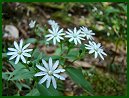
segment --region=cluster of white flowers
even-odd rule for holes
[[[85,48],[89,50],[89,54],[90,54],[94,53],[94,57],[97,58],[99,55],[104,61],[104,59],[103,55],[107,56],[107,55],[103,50],[101,45],[99,42],[98,44],[93,41],[94,40],[93,35],[95,35],[96,34],[91,31],[93,30],[88,30],[87,28],[83,26],[78,29],[76,27],[72,30],[70,29],[66,29],[68,30],[64,32],[64,30],[59,28],[61,27],[53,20],[49,20],[48,23],[50,26],[51,24],[51,29],[49,29],[47,30],[51,33],[47,35],[46,34],[47,41],[53,40],[53,44],[55,45],[62,40],[64,40],[64,37],[69,39],[69,42],[74,42],[76,46],[79,42],[79,44],[83,43],[81,41],[86,39],[89,40],[89,44],[85,44]],[[46,81],[46,87],[49,88],[51,81],[55,89],[57,88],[56,79],[54,78],[57,78],[61,80],[65,80],[66,79],[62,76],[58,74],[65,71],[65,70],[61,68],[58,68],[59,62],[59,60],[57,60],[54,64],[53,62],[51,57],[50,56],[48,64],[43,58],[42,61],[42,62],[44,66],[38,65],[35,66],[40,70],[42,70],[34,75],[35,77],[39,76],[43,76],[43,77],[39,82],[40,85]],[[10,56],[12,56],[8,59],[11,60],[15,58],[16,58],[15,63],[16,64],[18,63],[21,58],[22,62],[27,64],[31,61],[28,61],[24,58],[27,57],[31,57],[31,54],[27,53],[30,52],[34,49],[26,49],[29,47],[30,43],[27,44],[23,46],[23,41],[21,38],[19,45],[18,44],[15,40],[14,43],[14,47],[16,48],[8,48],[9,51],[11,51],[6,54]],[[31,21],[29,25],[31,27],[29,28],[34,28],[35,26],[36,21]]]
[[[48,29],[48,31],[51,33],[45,36],[47,39],[47,41],[53,40],[53,44],[56,45],[56,42],[60,42],[60,40],[64,40],[64,36],[65,38],[69,38],[69,42],[72,42],[73,41],[76,46],[78,43],[81,44],[81,40],[85,40],[85,36],[88,41],[89,39],[89,46],[88,44],[84,44],[87,46],[85,48],[89,50],[89,54],[94,53],[95,53],[95,57],[96,59],[98,55],[104,60],[103,54],[104,55],[106,56],[107,55],[103,50],[100,43],[96,44],[93,40],[94,40],[93,35],[94,35],[96,34],[91,31],[93,30],[89,30],[85,27],[84,26],[80,27],[81,28],[77,30],[76,26],[73,30],[69,29],[67,31],[63,31],[63,29],[59,29],[59,27],[58,23],[57,23],[53,20],[49,20],[48,22],[49,26],[50,24],[52,29]]]
[[[61,80],[65,80],[66,79],[62,76],[58,74],[65,71],[65,70],[61,68],[58,68],[59,62],[59,60],[58,60],[54,63],[53,64],[52,59],[50,56],[49,60],[49,63],[48,63],[43,59],[42,58],[42,62],[44,66],[44,67],[40,65],[36,65],[37,68],[41,70],[42,71],[37,73],[33,76],[44,76],[39,82],[39,84],[41,84],[45,82],[46,80],[47,82],[46,81],[46,86],[48,89],[52,80],[52,82],[53,86],[56,90],[57,86],[56,82],[55,77]],[[19,60],[21,59],[23,63],[27,63],[26,64],[30,63],[30,61],[28,61],[24,58],[26,57],[30,57],[32,56],[28,53],[26,52],[30,52],[34,49],[27,49],[25,48],[29,47],[30,43],[29,43],[24,46],[23,45],[23,41],[21,38],[19,45],[18,44],[15,40],[14,43],[15,48],[8,48],[9,51],[11,51],[11,52],[7,52],[7,55],[11,55],[12,56],[8,59],[11,60],[15,58],[16,58],[15,63],[16,64],[18,64]]]

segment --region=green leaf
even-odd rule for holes
[[[20,63],[16,64],[12,61],[9,61],[9,62],[15,69],[19,69],[26,68],[23,64],[19,62]]]
[[[51,84],[49,88],[47,88],[43,85],[39,84],[37,84],[37,88],[39,91],[41,96],[61,96],[61,95],[60,91],[59,93],[56,89],[55,90]]]
[[[7,57],[7,53],[2,53],[2,59]]]
[[[80,52],[76,50],[72,50],[68,53],[69,54],[64,57],[65,58],[71,60],[75,60],[77,57],[79,53]]]
[[[40,94],[38,90],[39,89],[34,89],[36,88],[33,89],[27,94],[24,96],[39,96]]]
[[[66,70],[66,71],[72,79],[72,80],[83,88],[90,94],[92,95],[93,91],[92,86],[90,84],[84,77],[81,70],[71,67],[67,67]]]
[[[30,43],[35,44],[37,41],[38,40],[34,38],[30,38],[26,40],[26,43]]]

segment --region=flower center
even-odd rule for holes
[[[57,37],[57,34],[55,33],[52,35],[55,37]]]
[[[77,34],[73,34],[73,37],[76,38],[77,38]]]
[[[52,74],[52,71],[48,71],[48,75],[52,76],[53,72]]]
[[[18,51],[18,54],[21,55],[22,53],[22,51]]]
[[[93,49],[97,52],[98,52],[98,48]]]

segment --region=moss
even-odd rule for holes
[[[127,85],[123,83],[120,83],[114,75],[106,72],[104,72],[101,70],[96,69],[93,75],[91,76],[93,77],[89,77],[88,75],[86,76],[88,80],[92,85],[94,90],[94,95],[96,96],[100,95],[98,96],[126,96],[127,94]],[[88,94],[83,94],[86,95]]]

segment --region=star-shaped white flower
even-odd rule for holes
[[[47,36],[47,41],[49,41],[53,39],[53,43],[55,46],[57,42],[60,42],[60,40],[64,40],[65,39],[61,36],[66,35],[63,33],[63,29],[59,29],[59,26],[52,26],[52,29],[48,29],[48,31],[51,33],[45,36],[46,38]]]
[[[36,21],[31,20],[29,24],[29,26],[31,29],[35,27],[35,25]]]
[[[89,30],[85,27],[83,26],[79,28],[81,29],[83,34],[84,34],[88,41],[89,40],[94,40],[94,38],[92,36],[96,34],[91,31],[93,30]]]
[[[52,58],[50,56],[49,60],[48,64],[43,58],[42,60],[42,64],[43,62],[44,67],[40,65],[36,65],[37,68],[41,70],[42,71],[37,73],[33,76],[43,76],[43,77],[39,82],[39,84],[41,84],[45,82],[46,80],[46,87],[49,88],[51,81],[52,83],[54,88],[55,88],[56,90],[57,86],[55,78],[57,78],[61,80],[65,80],[66,79],[62,76],[58,74],[65,71],[65,69],[59,68],[58,69],[59,61],[58,59],[55,63],[52,62]]]
[[[22,62],[26,63],[26,58],[25,60],[24,55],[26,57],[30,57],[32,56],[28,53],[26,52],[29,52],[33,50],[34,49],[26,49],[30,44],[31,43],[26,44],[23,48],[23,41],[21,38],[19,46],[18,44],[15,40],[14,43],[15,48],[8,48],[9,51],[11,51],[6,54],[9,55],[13,55],[8,59],[11,60],[15,58],[16,58],[15,63],[16,65],[18,63],[21,58]]]
[[[107,55],[103,50],[101,46],[101,43],[95,44],[97,43],[93,42],[89,41],[89,44],[84,44],[87,46],[85,48],[89,50],[89,54],[95,53],[94,56],[96,59],[98,55],[104,60],[104,59],[103,55],[107,56]]]
[[[82,34],[80,29],[78,30],[77,31],[76,26],[73,31],[69,29],[68,30],[67,32],[66,30],[66,34],[68,34],[64,37],[69,38],[70,38],[69,41],[69,42],[74,41],[74,42],[77,46],[77,43],[81,44],[81,40],[85,40],[83,37],[85,36]]]

